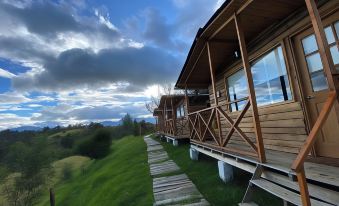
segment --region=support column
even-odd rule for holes
[[[178,146],[179,144],[179,143],[177,139],[173,139],[172,142],[173,146]]]
[[[233,180],[234,175],[233,174],[233,166],[230,165],[222,161],[218,161],[218,166],[219,176],[222,180],[223,182],[227,183]]]
[[[241,23],[237,16],[235,14],[234,17],[239,43],[244,70],[245,72],[248,85],[249,99],[251,104],[254,127],[254,131],[256,136],[256,142],[258,155],[260,162],[264,163],[266,160],[264,147],[261,128],[260,123],[257,105],[255,92],[252,74],[248,56],[245,39]]]
[[[193,160],[198,160],[199,156],[199,152],[193,148],[192,147],[189,149],[190,159]]]
[[[212,61],[210,49],[210,44],[211,43],[207,42],[207,48],[209,63],[210,74],[211,76],[212,86],[214,97],[215,102],[215,106],[218,106],[218,98],[216,92],[217,92],[215,82],[215,70],[212,64]],[[216,112],[217,123],[219,135],[219,146],[221,146],[222,142],[222,134],[220,118],[219,112]]]
[[[318,9],[316,4],[314,0],[305,0],[305,1],[307,8],[313,27],[315,35],[319,49],[319,51],[324,69],[327,78],[329,89],[332,91],[336,91],[336,95],[339,91],[339,85],[338,78],[334,77],[336,76],[334,75],[339,73],[338,71],[336,71],[328,43],[326,37],[324,29]],[[334,106],[337,115],[337,119],[339,123],[339,105],[337,102]],[[339,101],[339,96],[337,94],[337,100]]]

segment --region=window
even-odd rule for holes
[[[245,105],[245,103],[246,99],[242,100],[239,100],[248,96],[247,85],[246,77],[245,76],[243,68],[227,78],[227,82],[228,92],[230,102],[235,102],[230,104],[230,109],[231,111],[235,111],[242,110]]]
[[[307,65],[312,85],[313,91],[320,91],[328,88],[327,81],[325,74],[323,70],[323,67],[315,35],[312,34],[302,39],[302,44]],[[339,72],[339,54],[338,47],[335,42],[338,42],[339,34],[339,21],[334,24],[329,26],[324,29],[327,41],[329,45],[331,54],[336,68]]]
[[[263,56],[256,61],[252,64],[251,68],[256,96],[257,102],[259,106],[290,100],[291,98],[291,90],[289,85],[289,81],[287,76],[286,67],[282,51],[282,47],[279,46]],[[227,84],[229,99],[231,103],[230,108],[231,111],[236,111],[241,110],[244,106],[247,99],[242,99],[248,96],[247,83],[243,68],[237,72],[227,78]]]
[[[265,105],[290,100],[291,98],[291,92],[287,75],[285,63],[281,45],[262,57],[252,65],[251,69],[252,73],[257,102],[258,105]]]
[[[184,105],[185,104],[180,104],[177,108],[177,118],[180,118],[185,116]]]

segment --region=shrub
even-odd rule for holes
[[[60,141],[61,146],[65,148],[72,148],[74,143],[74,142],[73,138],[68,135],[63,137],[62,137]]]
[[[88,156],[88,157],[96,159],[102,158],[108,155],[110,151],[110,148],[112,141],[111,135],[109,131],[105,129],[101,129],[97,131],[95,135],[79,144],[78,147],[78,152],[82,155]]]
[[[72,170],[71,166],[72,168],[71,164],[67,163],[66,162],[63,166],[62,171],[62,177],[64,180],[68,180],[71,179],[72,175]]]

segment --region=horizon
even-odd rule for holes
[[[70,124],[109,121],[119,121],[127,112],[136,118],[151,118],[152,114],[145,109],[145,103],[150,101],[152,96],[159,96],[159,85],[165,84],[174,84],[185,60],[194,36],[200,27],[204,26],[210,17],[224,1],[220,0],[186,0],[170,0],[164,1],[148,0],[140,2],[130,1],[109,1],[105,0],[95,1],[84,0],[74,1],[36,1],[24,0],[20,1],[0,0],[0,7],[0,82],[0,130],[28,126],[34,126],[41,127],[55,125],[65,126]],[[196,16],[197,11],[200,15]]]

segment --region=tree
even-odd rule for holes
[[[91,122],[88,126],[89,129],[93,129],[94,130],[102,128],[104,128],[104,127],[101,123],[97,123]]]
[[[123,129],[125,129],[129,131],[132,131],[133,127],[133,120],[130,114],[127,113],[122,119],[122,121],[121,119],[122,123]]]
[[[112,141],[111,133],[106,129],[99,129],[94,136],[91,137],[91,138],[84,141],[78,145],[78,152],[82,155],[83,155],[96,159],[102,158],[108,155],[110,151],[110,148]]]
[[[172,84],[168,83],[169,84],[158,85],[158,94],[155,96],[151,96],[151,97],[150,101],[146,102],[145,105],[146,109],[151,113],[153,113],[155,109],[159,107],[160,103],[161,96],[166,95],[178,94],[182,94],[184,92],[181,90],[174,90],[174,88]]]
[[[61,146],[65,148],[72,148],[74,144],[74,139],[68,135],[63,137],[62,137],[60,141]]]
[[[6,157],[7,164],[12,171],[16,173],[16,175],[12,179],[5,182],[4,189],[5,196],[8,201],[10,205],[19,206],[24,205],[26,206],[35,205],[40,197],[43,191],[47,189],[46,186],[47,182],[51,175],[51,169],[50,164],[52,159],[50,157],[50,152],[48,149],[47,143],[45,139],[37,139],[32,145],[28,145],[21,142],[18,142],[12,145]]]

